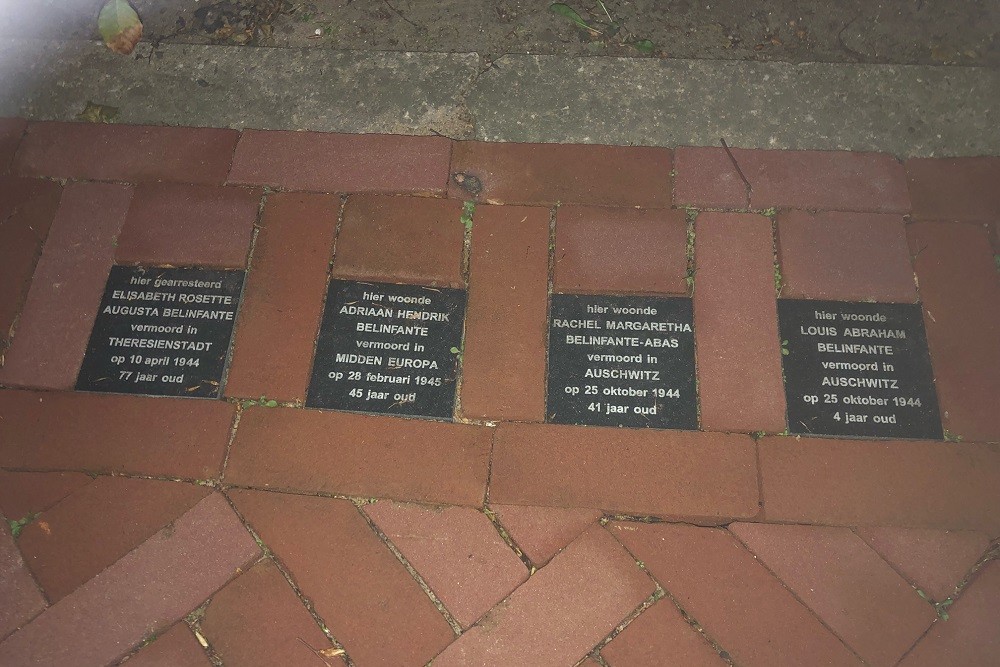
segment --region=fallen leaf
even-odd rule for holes
[[[635,47],[639,52],[647,55],[652,53],[654,49],[654,44],[651,40],[645,39],[635,43]]]
[[[585,22],[579,14],[571,7],[563,3],[552,3],[548,9],[553,12],[566,17],[580,27],[593,34],[599,34],[599,32]]]
[[[98,19],[98,29],[108,48],[117,53],[125,55],[131,54],[143,34],[143,26],[137,13],[126,0],[109,0],[101,9]]]
[[[108,123],[112,122],[119,112],[119,108],[112,106],[99,104],[88,101],[83,111],[75,117],[79,120],[94,123]]]
[[[958,55],[956,51],[946,46],[936,45],[931,48],[931,52],[930,54],[932,59],[943,64],[953,64],[957,59]]]

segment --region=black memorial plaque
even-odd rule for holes
[[[244,279],[244,271],[189,268],[150,268],[127,266],[112,266],[76,386],[79,390],[168,396],[219,397]]]
[[[547,417],[550,422],[585,425],[693,429],[698,426],[691,299],[685,298],[552,294],[549,324],[548,388]]]
[[[444,418],[453,416],[466,298],[465,290],[383,283],[331,280],[319,336],[306,406],[353,411]]]
[[[798,434],[816,434],[867,437],[940,439],[943,435],[932,370],[919,304],[886,304],[799,300],[780,300],[778,307],[790,432]]]

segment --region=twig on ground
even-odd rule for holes
[[[721,145],[725,150],[729,158],[745,186],[746,192],[747,204],[749,207],[752,190],[752,186],[740,167],[735,157],[724,138],[720,138]]]

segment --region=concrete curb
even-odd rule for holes
[[[373,52],[168,44],[142,45],[132,57],[115,56],[97,42],[0,39],[0,116],[72,121],[88,100],[122,108],[116,121],[124,123],[396,134],[440,134],[454,138],[496,141],[658,145],[718,145],[721,136],[732,146],[751,148],[876,150],[902,157],[1000,155],[996,108],[1000,108],[1000,71],[989,68],[609,58],[507,55],[485,67],[477,54]]]

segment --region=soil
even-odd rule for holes
[[[993,0],[908,0],[896,2],[805,0],[775,0],[765,9],[744,0],[606,0],[607,15],[597,0],[571,0],[567,2],[593,30],[588,31],[538,0],[503,0],[492,2],[469,0],[255,0],[132,0],[145,24],[145,39],[179,43],[220,43],[256,46],[434,52],[477,52],[489,61],[509,52],[571,56],[610,56],[802,62],[847,62],[1000,67],[1000,3]],[[0,20],[0,35],[94,39],[97,13],[103,0],[35,0],[29,3],[8,3]]]

